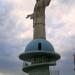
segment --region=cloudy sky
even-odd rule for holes
[[[28,14],[32,13],[34,8],[35,2],[37,0],[0,0],[0,75],[27,75],[21,71],[22,65],[22,61],[18,59],[19,54],[23,52],[26,46],[33,38],[33,25],[32,20],[28,19],[25,18],[27,14]],[[61,55],[61,59],[58,62],[56,68],[57,69],[60,71],[60,75],[74,75],[75,72],[73,70],[74,66],[73,61],[73,54],[75,53],[74,49],[75,51],[75,0],[52,0],[50,5],[46,9],[46,34],[47,40],[51,42],[52,43],[54,47],[56,52],[57,52]]]

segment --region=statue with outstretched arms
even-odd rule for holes
[[[32,19],[33,19],[33,23],[34,31],[34,39],[39,38],[40,37],[45,39],[45,8],[49,5],[51,0],[36,0],[36,4],[35,5],[33,14],[27,15],[26,19],[27,18],[31,17],[29,18]],[[39,34],[39,32],[40,32],[40,33]]]

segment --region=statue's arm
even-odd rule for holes
[[[26,18],[34,19],[33,18],[33,14],[29,14],[29,16],[28,14]]]

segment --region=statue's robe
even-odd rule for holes
[[[41,38],[46,39],[46,38],[45,35],[46,37],[45,32],[45,10],[46,6],[48,6],[50,2],[50,0],[37,0],[36,4],[35,5],[33,16],[33,20],[34,34],[34,39]]]
[[[34,27],[35,25],[40,23],[44,25],[45,23],[45,10],[46,6],[48,6],[50,2],[50,0],[37,0],[36,4],[35,5],[33,17],[33,23]]]

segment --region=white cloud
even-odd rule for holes
[[[5,75],[2,73],[0,73],[0,75]]]
[[[12,75],[12,74],[0,73],[0,75]]]

